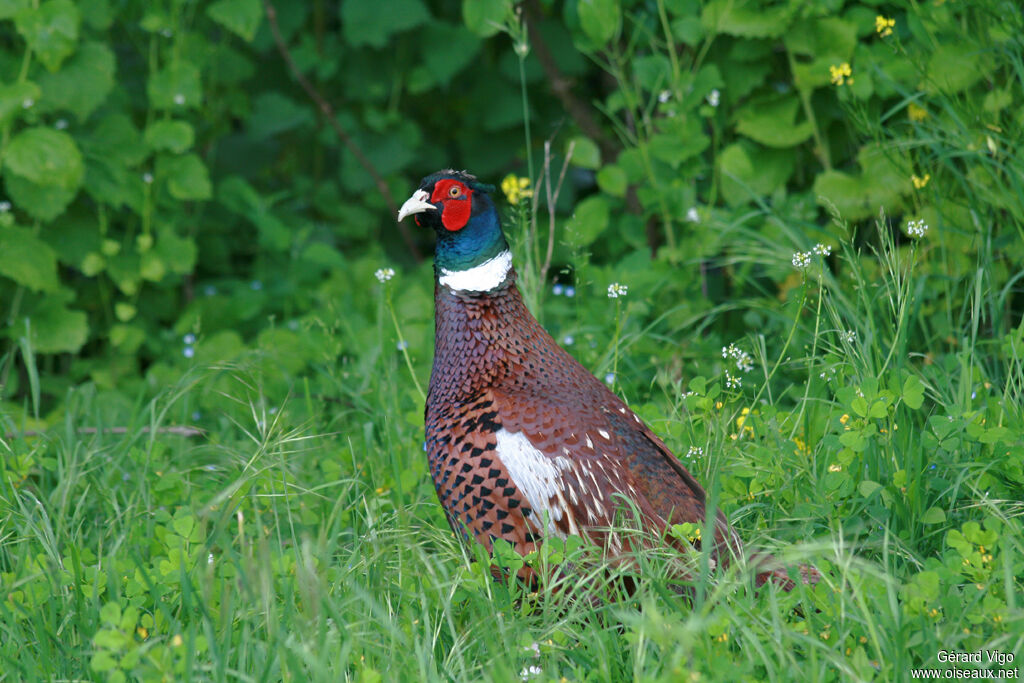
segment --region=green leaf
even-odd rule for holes
[[[912,375],[907,378],[903,385],[901,397],[906,406],[914,410],[918,409],[922,406],[924,395],[924,386],[916,375]]]
[[[871,406],[869,410],[868,416],[872,418],[879,419],[885,418],[888,414],[886,405],[884,401],[875,401]]]
[[[806,141],[813,133],[813,126],[810,121],[796,122],[797,114],[800,107],[800,101],[796,94],[790,94],[777,97],[763,97],[752,100],[737,111],[736,131],[766,146],[779,148],[792,147]]]
[[[721,176],[722,195],[729,204],[734,206],[754,200],[756,197],[768,195],[783,187],[795,169],[795,156],[793,151],[788,149],[772,149],[764,148],[745,140],[740,140],[721,151],[717,159]]]
[[[13,138],[9,144],[4,159],[4,172],[8,193],[17,204],[32,216],[43,221],[49,221],[62,213],[81,187],[84,171],[82,156],[75,142],[67,133],[44,127],[35,127],[24,130]]]
[[[160,156],[157,160],[156,169],[157,177],[166,183],[172,197],[182,200],[204,200],[212,198],[212,188],[207,168],[197,154],[192,153],[177,157]]]
[[[581,168],[596,169],[600,167],[601,160],[600,155],[600,151],[596,143],[584,136],[576,136],[571,141],[574,145],[571,163]],[[568,153],[568,144],[566,150]]]
[[[702,8],[701,22],[706,32],[712,34],[723,33],[746,38],[774,38],[782,36],[788,27],[790,18],[800,7],[794,3],[786,3],[773,7],[763,7],[749,1],[737,0],[712,0]]]
[[[423,50],[421,54],[423,67],[431,77],[432,84],[446,85],[457,74],[472,63],[480,49],[481,43],[480,38],[462,26],[438,21],[433,21],[423,27]],[[436,49],[436,45],[443,45],[447,48],[443,50]]]
[[[83,171],[82,158],[77,146],[71,136],[64,132],[45,127],[35,127],[24,130],[11,140],[4,159],[5,169],[29,181],[40,184],[53,185],[69,189],[76,189],[81,185]]]
[[[30,6],[31,0],[0,0],[0,20],[9,19],[14,17],[22,10]]]
[[[226,28],[248,42],[252,42],[263,16],[263,8],[259,0],[218,0],[207,8],[207,14],[212,20]]]
[[[64,301],[70,297],[51,296],[39,303],[27,317],[29,321],[30,338],[33,350],[38,353],[77,353],[87,340],[89,329],[85,312],[71,310],[66,307]]]
[[[583,247],[592,243],[607,227],[610,215],[608,201],[604,196],[596,195],[587,198],[578,203],[573,215],[567,225],[566,230],[566,241],[573,247]]]
[[[344,0],[341,9],[342,29],[346,42],[353,46],[367,45],[379,48],[385,47],[390,36],[394,34],[423,24],[430,20],[430,14],[421,0],[377,0],[370,2],[363,0]]]
[[[178,61],[151,76],[147,83],[147,93],[151,104],[155,109],[164,110],[187,107],[192,108],[198,108],[202,103],[202,93],[199,69],[192,62]]]
[[[882,488],[881,484],[872,480],[864,480],[858,485],[858,490],[863,497],[868,498],[875,492]]]
[[[851,404],[852,409],[861,417],[866,417],[868,413],[868,405],[866,400],[862,397],[859,396],[854,398]]]
[[[49,245],[35,236],[30,230],[16,227],[0,227],[0,274],[33,291],[52,292],[59,288],[56,255]]]
[[[950,94],[966,90],[985,77],[991,69],[990,59],[984,57],[984,51],[978,46],[965,41],[942,41],[932,55],[927,66],[927,77],[924,82],[925,91],[932,93],[946,93]]]
[[[39,99],[41,92],[36,84],[27,81],[20,83],[0,86],[0,126],[5,126],[16,119],[20,113],[26,110],[25,104]]]
[[[577,10],[581,28],[588,38],[596,45],[603,46],[615,37],[621,26],[621,10],[618,0],[579,0]]]
[[[71,0],[44,0],[37,8],[27,7],[18,12],[15,18],[15,26],[33,52],[35,57],[50,71],[56,71],[67,57],[74,52],[78,39],[81,18],[79,10]]]
[[[946,521],[946,514],[941,508],[935,507],[931,507],[924,512],[920,520],[922,524],[939,524]]]
[[[121,610],[120,605],[116,602],[106,602],[100,610],[100,618],[103,623],[111,625],[115,625],[120,621],[121,615]]]
[[[462,7],[463,20],[467,28],[480,37],[489,37],[499,32],[505,24],[507,19],[511,15],[513,0],[463,0]]]
[[[183,153],[193,146],[194,138],[194,129],[189,122],[175,120],[163,120],[154,122],[145,131],[145,141],[152,151],[168,151],[176,153]]]
[[[90,669],[96,672],[109,672],[113,670],[117,667],[117,661],[109,652],[100,650],[96,652],[92,657],[90,661]]]
[[[628,180],[626,174],[621,167],[614,165],[610,165],[602,168],[598,171],[596,179],[599,186],[602,191],[610,195],[618,197],[624,197],[628,186]]]
[[[80,121],[84,120],[102,104],[115,86],[116,64],[114,53],[108,46],[99,42],[86,42],[58,72],[40,75],[39,83],[42,93],[40,104],[40,111],[67,110],[74,114]]]

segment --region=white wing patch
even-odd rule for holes
[[[547,533],[563,538],[567,536],[555,526],[554,522],[561,520],[564,514],[563,472],[572,468],[571,462],[563,456],[551,457],[547,456],[534,447],[523,432],[513,433],[501,428],[496,434],[497,445],[496,452],[519,491],[526,497],[533,512],[529,521],[537,525],[547,517]],[[570,515],[570,530],[576,527]],[[575,492],[571,490],[570,495],[575,498]],[[552,505],[553,498],[558,500]]]
[[[496,256],[472,268],[460,271],[450,271],[442,268],[439,283],[457,291],[485,292],[496,288],[504,282],[512,265],[512,256],[510,250],[505,250]]]

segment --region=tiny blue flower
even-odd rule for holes
[[[565,335],[563,338],[563,344],[568,345],[572,345],[574,342],[574,337],[571,335]]]
[[[558,296],[562,295],[564,291],[564,285],[556,283],[552,289],[553,295]]]
[[[299,324],[298,320],[292,319],[287,324],[288,328],[293,331],[297,331],[299,328]]]
[[[397,350],[402,351],[408,349],[409,345],[407,341],[405,340],[400,340],[396,345]]]
[[[128,472],[124,472],[122,476],[122,481],[126,482],[130,480],[130,475]]]
[[[201,419],[201,412],[197,410],[192,412],[191,417],[192,421],[197,421]]]
[[[428,448],[427,442],[425,440],[423,443],[423,451],[426,452],[427,452]]]
[[[930,465],[929,469],[932,470],[936,469],[937,466],[935,464],[931,464],[933,465]]]
[[[183,354],[185,358],[193,358],[195,353],[194,347],[190,346],[186,346],[183,350]]]
[[[189,333],[184,335],[183,340],[184,344],[191,345],[195,343],[196,339],[195,334]]]
[[[604,381],[608,384],[610,384],[614,383],[615,379],[615,373],[611,372],[610,372],[605,375]]]
[[[211,285],[206,285],[203,290],[204,294],[209,297],[217,294],[217,290],[215,286]]]
[[[575,296],[576,291],[574,287],[572,286],[567,286],[565,289],[565,296],[571,298]]]
[[[263,286],[261,280],[253,280],[250,284],[250,288],[255,291],[261,290]]]

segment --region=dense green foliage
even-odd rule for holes
[[[0,494],[0,679],[514,680],[676,680],[905,679],[911,666],[935,666],[938,650],[1020,652],[1023,645],[1024,321],[1024,19],[1014,1],[526,0],[278,2],[272,24],[260,0],[0,0]],[[464,167],[505,189],[504,216],[528,301],[554,336],[624,397],[690,466],[752,543],[819,566],[827,581],[797,595],[750,591],[745,573],[701,576],[691,605],[667,589],[667,558],[644,558],[644,578],[632,599],[601,606],[574,597],[613,580],[599,568],[532,595],[488,580],[485,564],[462,556],[439,510],[420,447],[432,338],[430,235],[397,229],[392,211],[424,175],[445,166]],[[291,74],[288,59],[331,107],[320,108]],[[551,548],[538,564],[587,548]],[[205,433],[183,437],[173,426],[198,425]],[[612,283],[629,291],[610,300]]]

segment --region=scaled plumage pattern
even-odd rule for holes
[[[435,254],[435,354],[426,406],[426,448],[437,493],[455,533],[491,549],[494,538],[505,539],[523,556],[535,549],[545,536],[583,535],[604,549],[612,557],[627,557],[634,541],[611,529],[621,527],[623,515],[640,520],[644,530],[664,536],[668,526],[685,522],[705,524],[705,491],[663,442],[614,394],[553,340],[523,305],[509,251],[487,186],[466,172],[446,170],[428,176],[400,210],[398,219],[413,215],[418,225],[434,228],[438,238]],[[742,551],[742,543],[720,510],[716,516],[713,552],[716,561],[727,563]],[[794,583],[770,556],[758,557],[758,585],[769,579],[790,590]],[[804,582],[818,580],[814,568],[800,567]],[[529,568],[520,575],[530,579]]]

